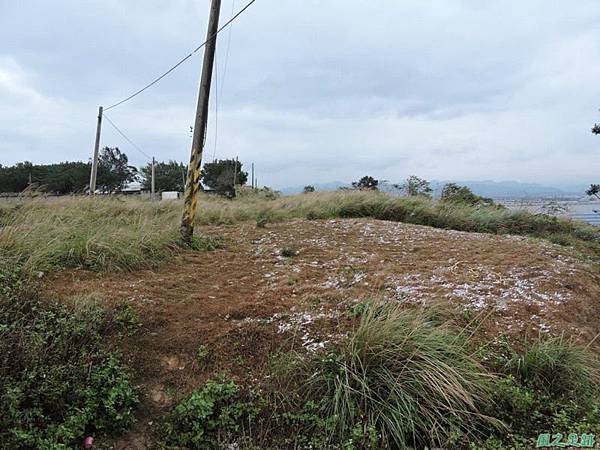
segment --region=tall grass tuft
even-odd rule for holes
[[[79,198],[69,199],[32,201],[4,214],[5,223],[0,225],[0,266],[18,265],[27,271],[49,271],[77,267],[98,271],[113,270],[129,270],[157,265],[172,255],[179,245],[178,225],[180,216],[178,205],[166,203],[154,203],[132,200]],[[205,238],[197,242],[210,249],[214,245]]]
[[[346,442],[349,436],[379,437],[380,448],[404,448],[412,446],[443,445],[452,433],[474,435],[479,424],[490,421],[478,412],[478,405],[488,397],[488,377],[478,362],[471,357],[463,339],[444,325],[431,319],[422,311],[402,310],[396,305],[372,305],[365,311],[357,328],[340,348],[324,360],[316,359],[305,363],[305,370],[312,375],[306,385],[309,398],[324,398],[328,415],[336,417],[331,432],[332,442]]]
[[[598,394],[600,383],[600,358],[588,347],[580,346],[571,339],[561,336],[556,337],[539,338],[520,352],[513,350],[511,356],[506,363],[506,369],[522,384],[557,399],[568,398],[575,400],[582,400]]]

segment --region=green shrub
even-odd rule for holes
[[[264,213],[260,213],[256,218],[256,224],[257,228],[265,228],[269,221],[268,215]]]
[[[401,310],[397,305],[375,304],[362,313],[359,326],[338,349],[324,359],[316,358],[304,363],[304,371],[311,376],[305,387],[310,398],[324,399],[328,416],[335,418],[330,430],[332,442],[341,443],[351,440],[356,448],[371,446],[402,448],[409,446],[443,445],[457,431],[466,436],[474,436],[484,418],[478,413],[478,404],[487,398],[487,377],[479,363],[471,357],[461,337],[439,322],[428,318],[423,312]],[[375,436],[379,442],[371,442]],[[359,443],[356,436],[362,436]]]
[[[203,361],[208,357],[210,353],[209,349],[207,345],[200,345],[197,351],[197,357],[199,362]]]
[[[135,390],[131,384],[127,369],[115,354],[107,351],[101,342],[114,333],[118,333],[120,327],[109,314],[94,306],[72,310],[63,305],[49,303],[40,299],[31,280],[26,279],[17,271],[12,272],[0,271],[0,398],[3,406],[0,410],[0,442],[7,448],[15,449],[46,448],[50,449],[67,448],[81,444],[82,439],[88,434],[110,434],[122,432],[133,422],[133,412],[138,402]]]
[[[298,255],[298,251],[293,248],[289,247],[284,247],[279,252],[282,257],[289,258],[294,257]]]
[[[441,195],[441,200],[446,202],[467,204],[473,206],[495,206],[494,201],[490,198],[481,197],[473,193],[470,188],[464,186],[460,186],[454,183],[448,183],[443,187]]]
[[[219,444],[228,439],[232,439],[240,433],[244,422],[253,420],[259,414],[259,409],[251,403],[243,401],[240,392],[240,388],[231,380],[224,378],[219,380],[212,380],[208,382],[200,389],[194,392],[173,409],[164,427],[163,434],[164,444],[171,446],[185,447],[192,449],[213,449],[218,448]]]

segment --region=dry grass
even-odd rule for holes
[[[18,264],[32,271],[45,271],[68,267],[83,267],[95,270],[128,270],[155,265],[172,255],[179,243],[178,229],[182,206],[180,202],[152,202],[129,198],[61,198],[48,200],[34,200],[0,206],[0,264]],[[351,192],[310,193],[272,199],[259,194],[246,193],[233,202],[222,198],[201,196],[199,203],[198,225],[219,225],[255,221],[265,224],[297,218],[318,219],[364,217],[426,225],[456,230],[502,234],[509,233],[540,237],[590,253],[600,254],[600,233],[597,228],[563,219],[493,208],[485,208],[436,202],[421,198],[400,198],[374,192]]]

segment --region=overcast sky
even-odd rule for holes
[[[259,0],[233,24],[229,55],[226,59],[230,34],[224,31],[218,43],[218,122],[215,148],[215,105],[213,101],[205,159],[239,156],[246,164],[255,161],[260,184],[282,187],[337,180],[350,181],[366,174],[396,182],[413,173],[429,179],[514,180],[551,184],[600,181],[600,138],[589,133],[592,124],[600,119],[600,2],[596,0],[492,0]],[[205,38],[208,0],[0,0],[0,164],[28,160],[39,163],[69,160],[88,160],[92,153],[98,104],[107,106],[132,93],[180,59]],[[160,159],[190,160],[190,126],[193,122],[202,53],[198,53],[175,73],[133,101],[109,112],[109,117],[147,153]],[[105,124],[101,145],[121,147],[138,166],[147,160]],[[222,23],[245,4],[245,0],[223,0]]]

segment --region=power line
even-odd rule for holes
[[[225,80],[227,72],[228,64],[230,53],[231,45],[231,41],[233,29],[233,25],[232,25],[229,30],[228,37],[228,41],[225,60],[223,73],[222,78],[221,89],[220,89],[222,97],[222,95],[225,83]],[[234,13],[236,0],[232,0],[232,14]]]
[[[196,48],[167,71],[147,85],[126,98],[104,109],[105,112],[131,100],[148,89],[153,86],[171,73],[189,59],[209,42],[217,36],[220,32],[231,24],[251,6],[257,0],[252,0],[226,23],[218,29],[216,33]]]
[[[143,155],[150,160],[153,158],[146,153],[136,144],[120,130],[114,122],[105,114],[104,115],[104,116],[113,128],[126,140],[138,151]]]
[[[218,59],[215,65],[215,77],[216,81],[215,90],[215,129],[214,146],[212,158],[214,160],[216,159],[216,155],[218,143],[218,130],[219,132],[218,124],[219,102],[219,98],[222,97],[225,83],[225,80],[230,52],[233,27],[233,25],[229,28],[227,48],[226,52],[221,86],[219,92],[218,73]],[[233,15],[235,8],[235,0],[232,0],[232,4],[231,13]]]

